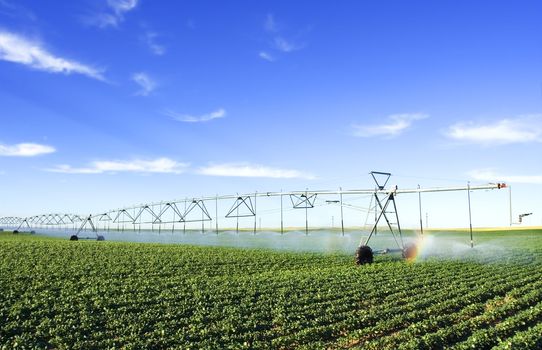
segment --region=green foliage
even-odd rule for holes
[[[194,246],[80,241],[74,242],[3,233],[0,237],[0,345],[1,349],[34,348],[50,349],[165,348],[201,349],[242,348],[280,349],[305,348],[430,349],[441,348],[474,349],[531,349],[540,348],[542,343],[542,236],[531,236],[527,250],[519,244],[485,260],[431,259],[410,264],[398,259],[376,257],[373,265],[356,266],[353,256]]]

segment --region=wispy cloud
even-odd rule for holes
[[[211,112],[207,114],[197,116],[177,113],[170,110],[165,110],[164,114],[178,121],[192,123],[207,122],[216,119],[222,118],[226,116],[226,111],[222,108],[218,109],[218,110]]]
[[[260,58],[269,62],[273,62],[276,60],[276,56],[287,54],[303,49],[307,43],[299,41],[300,33],[292,36],[285,32],[284,27],[278,23],[273,14],[267,14],[263,23],[263,28],[268,38],[269,43],[267,49],[259,52],[258,55]]]
[[[274,45],[276,49],[282,52],[287,53],[302,49],[304,46],[304,44],[299,44],[292,41],[283,37],[275,37],[274,40]]]
[[[295,178],[310,179],[314,179],[314,176],[297,170],[276,168],[260,165],[244,163],[226,163],[224,164],[212,164],[198,169],[197,173],[204,175],[216,176],[239,177],[253,177],[276,178],[282,178],[291,179]]]
[[[140,73],[134,73],[132,76],[132,80],[137,84],[140,86],[140,90],[135,94],[137,95],[144,96],[148,96],[151,92],[155,90],[157,86],[156,82],[147,74],[142,72],[138,72]]]
[[[471,170],[468,174],[471,178],[479,181],[498,182],[502,181],[508,183],[536,184],[542,184],[542,175],[512,175],[500,174],[496,172],[492,169],[478,169],[476,170]]]
[[[138,2],[138,0],[108,0],[107,2],[110,7],[112,8],[115,13],[116,14],[120,16],[127,12],[132,10],[137,6]]]
[[[100,28],[105,28],[111,26],[111,27],[115,27],[117,26],[119,21],[117,17],[113,14],[109,13],[96,13],[91,16],[87,17],[84,18],[84,23],[92,26],[96,26]]]
[[[0,144],[0,156],[26,157],[30,157],[48,154],[56,152],[56,149],[52,146],[33,143],[18,143],[20,144],[8,145],[4,145]]]
[[[504,119],[489,123],[482,124],[478,124],[471,122],[466,122],[460,123],[450,126],[446,132],[447,137],[460,141],[471,143],[477,143],[487,145],[538,142],[542,142],[542,115],[528,115],[510,119]]]
[[[354,135],[360,137],[375,137],[379,136],[388,137],[394,137],[399,135],[412,126],[415,121],[428,118],[428,115],[419,113],[414,113],[412,114],[396,114],[388,117],[388,122],[380,124],[368,125],[361,125],[357,124],[353,125]]]
[[[74,167],[65,164],[44,170],[51,172],[73,174],[93,174],[129,172],[136,173],[172,173],[177,174],[185,172],[189,165],[188,163],[181,163],[168,158],[159,158],[152,160],[144,160],[138,159],[126,161],[118,160],[93,161],[89,166],[83,167]]]
[[[93,15],[86,19],[88,24],[97,26],[101,28],[112,27],[117,27],[124,19],[126,13],[135,9],[138,4],[138,0],[107,0],[108,11],[97,13]]]
[[[0,14],[6,15],[10,17],[28,19],[32,21],[36,20],[35,14],[26,8],[19,4],[14,3],[14,2],[6,0],[0,0]]]
[[[76,74],[80,74],[97,80],[106,81],[101,70],[75,61],[56,56],[49,52],[38,43],[30,40],[19,35],[3,31],[0,31],[0,60],[21,64],[39,70],[53,73]]]
[[[278,25],[276,22],[273,14],[269,13],[268,15],[267,13],[264,23],[264,27],[265,31],[272,33],[274,33],[278,31]]]
[[[259,57],[265,60],[270,62],[274,62],[275,60],[275,59],[272,55],[267,52],[263,51],[262,51],[260,52],[259,53]]]
[[[146,45],[152,54],[159,56],[163,55],[166,53],[166,49],[164,45],[159,44],[156,40],[159,36],[158,33],[151,31],[147,30],[141,38],[142,42]]]

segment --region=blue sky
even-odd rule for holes
[[[0,174],[2,199],[0,214],[25,216],[53,211],[93,212],[136,203],[189,196],[312,188],[371,188],[370,170],[391,171],[398,187],[437,186],[504,181],[513,186],[514,215],[531,210],[530,224],[541,225],[542,151],[542,4],[538,1],[294,1],[191,1],[107,0],[53,1],[0,0]],[[507,194],[478,194],[479,225],[508,225]],[[445,196],[427,204],[436,211],[434,225],[465,226],[444,213],[457,206]]]

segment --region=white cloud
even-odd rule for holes
[[[446,133],[447,136],[455,140],[473,143],[478,143],[486,145],[499,144],[524,143],[542,141],[542,115],[531,115],[527,116],[522,116],[511,119],[506,119],[484,124],[476,124],[471,122],[465,123],[460,123],[450,126]]]
[[[192,123],[205,122],[220,118],[226,117],[226,111],[222,108],[217,110],[210,113],[198,116],[189,115],[181,114],[168,110],[163,113],[168,116],[169,116],[178,121]]]
[[[288,54],[302,49],[307,45],[299,42],[300,36],[303,35],[303,32],[293,36],[285,31],[281,26],[279,26],[273,14],[267,14],[263,23],[263,28],[267,34],[269,41],[267,49],[259,52],[259,57],[270,62],[275,61],[276,56],[280,56],[283,54]]]
[[[491,169],[477,169],[479,170],[474,170],[468,173],[469,176],[474,179],[479,181],[498,182],[514,183],[531,184],[542,184],[542,175],[506,175],[497,173]]]
[[[97,170],[99,169],[89,167],[87,168],[74,168],[71,166],[66,164],[62,164],[51,168],[45,169],[46,171],[58,173],[75,174],[94,174],[101,173],[104,171]]]
[[[108,5],[113,9],[116,14],[120,15],[124,14],[124,13],[132,10],[137,6],[138,2],[138,0],[108,0]]]
[[[81,74],[88,77],[104,81],[105,79],[102,74],[101,70],[75,61],[55,56],[42,47],[39,43],[34,42],[16,34],[0,31],[0,60],[3,60],[28,66],[35,69],[53,73],[76,74]]]
[[[33,21],[37,20],[35,14],[26,8],[19,4],[13,3],[15,2],[4,0],[0,0],[0,14],[6,15],[10,17],[28,19]]]
[[[264,51],[260,51],[262,52],[259,52],[259,57],[265,60],[270,62],[274,62],[275,60],[275,58],[270,54]]]
[[[242,177],[255,177],[278,178],[287,178],[289,179],[294,178],[312,179],[316,178],[312,175],[301,172],[297,170],[275,168],[259,165],[243,163],[228,163],[224,164],[214,164],[200,168],[197,172],[202,175],[219,176]]]
[[[146,31],[142,38],[142,40],[149,49],[154,55],[160,56],[165,54],[166,50],[166,49],[163,45],[159,44],[155,41],[158,36],[157,32],[150,31]]]
[[[94,161],[87,167],[76,168],[65,164],[57,166],[53,168],[45,169],[47,171],[59,173],[78,174],[90,174],[113,173],[124,172],[147,173],[173,173],[178,174],[184,172],[188,168],[189,164],[185,163],[181,163],[168,158],[158,158],[153,160],[142,160],[138,159],[129,161],[121,161],[117,160],[109,161]]]
[[[383,124],[369,125],[353,125],[354,131],[354,135],[360,137],[373,137],[378,136],[391,137],[398,136],[409,128],[410,128],[414,121],[425,119],[429,115],[418,113],[413,114],[397,114],[388,116],[389,122]]]
[[[119,20],[116,15],[109,13],[98,13],[89,18],[85,18],[85,23],[96,26],[100,28],[105,28],[110,26],[115,27],[119,24]]]
[[[274,18],[273,14],[267,14],[266,18],[264,22],[264,29],[268,32],[277,32],[278,30],[278,26]]]
[[[274,40],[274,45],[276,49],[282,52],[287,53],[302,49],[305,45],[294,43],[293,41],[286,39],[283,37],[275,37]]]
[[[87,22],[92,25],[95,25],[101,28],[105,28],[110,26],[117,27],[124,19],[125,14],[130,11],[134,10],[138,4],[138,0],[108,0],[107,4],[111,12],[106,12],[98,13],[87,19]]]
[[[156,82],[152,79],[150,78],[148,74],[141,72],[137,73],[132,74],[132,79],[135,83],[139,85],[141,89],[136,93],[137,95],[144,96],[148,96],[151,92],[155,90],[157,86]]]
[[[56,149],[54,147],[46,145],[31,143],[20,143],[13,145],[4,145],[0,144],[0,156],[28,157],[37,156],[56,152]]]

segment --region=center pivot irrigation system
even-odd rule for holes
[[[182,224],[184,232],[187,223],[201,222],[202,232],[206,230],[204,224],[214,221],[208,209],[209,204],[215,204],[214,217],[215,231],[219,232],[219,214],[218,205],[219,201],[234,201],[224,217],[236,219],[236,231],[239,232],[239,218],[254,217],[253,231],[256,232],[258,198],[280,197],[280,232],[284,234],[283,197],[290,199],[292,209],[300,209],[305,211],[305,233],[309,232],[308,209],[314,208],[317,197],[335,196],[333,200],[325,200],[326,204],[340,204],[341,229],[344,236],[344,227],[343,208],[353,206],[343,202],[343,195],[368,195],[372,198],[369,210],[375,212],[375,221],[368,236],[362,238],[356,252],[356,263],[361,264],[372,263],[374,254],[401,253],[406,259],[416,255],[418,249],[412,244],[405,244],[397,210],[396,195],[418,193],[420,213],[420,235],[423,235],[423,229],[421,207],[421,193],[437,192],[466,191],[468,196],[471,248],[473,244],[470,197],[471,190],[485,190],[506,188],[506,183],[493,183],[477,186],[447,187],[426,188],[400,189],[396,186],[386,189],[391,173],[373,171],[369,173],[375,182],[375,189],[333,190],[313,190],[281,192],[264,192],[196,198],[158,202],[138,205],[85,216],[73,214],[46,214],[23,218],[17,217],[0,217],[0,225],[15,227],[14,234],[23,228],[51,227],[77,231],[71,235],[70,240],[79,240],[81,232],[90,229],[96,236],[97,240],[105,240],[99,233],[99,224],[108,232],[113,224],[118,226],[131,225],[134,231],[145,225],[150,226],[154,231],[154,226],[158,224],[158,232],[162,231],[162,225],[170,224],[173,233],[176,224]],[[384,221],[396,244],[396,248],[373,251],[369,244],[371,240],[376,234],[380,221]]]
[[[385,254],[393,252],[400,252],[404,258],[411,259],[415,257],[417,253],[417,247],[414,243],[406,244],[404,242],[395,199],[398,194],[414,193],[418,193],[419,209],[420,235],[423,235],[423,228],[421,206],[421,193],[430,192],[467,191],[469,219],[470,244],[472,249],[474,243],[472,225],[470,193],[473,190],[501,189],[506,187],[506,183],[491,183],[486,185],[476,186],[470,186],[470,182],[466,187],[446,187],[422,189],[422,188],[400,190],[396,187],[390,190],[385,188],[391,176],[391,173],[373,171],[370,173],[376,185],[374,192],[375,208],[376,220],[369,235],[364,240],[363,236],[359,246],[356,250],[356,263],[361,265],[373,262],[374,254]],[[386,249],[373,251],[368,244],[377,231],[378,223],[384,219],[398,248],[393,249]],[[395,231],[389,218],[396,220],[396,229]]]

